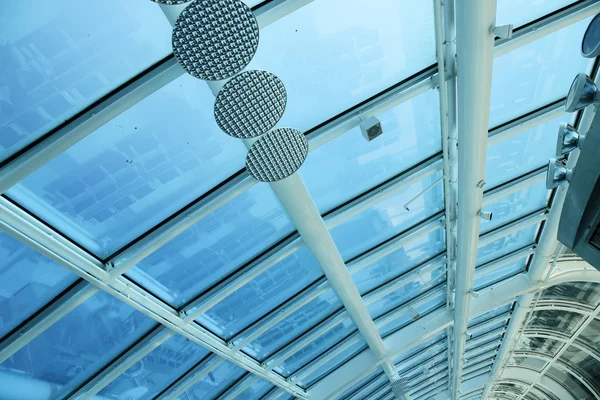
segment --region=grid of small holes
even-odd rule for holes
[[[404,377],[397,380],[391,382],[392,389],[393,393],[397,396],[401,396],[407,393],[409,388],[408,381],[409,380],[405,377]]]
[[[156,3],[167,5],[178,5],[183,4],[191,0],[150,0]]]
[[[231,79],[221,90],[216,99],[214,110],[215,119],[220,128],[226,133],[237,138],[250,138],[260,136],[274,127],[284,113],[287,99],[285,87],[279,78],[273,74],[265,71],[258,71],[254,70],[244,72]]]
[[[248,171],[253,177],[259,181],[268,182],[273,182],[281,180],[291,175],[298,170],[306,158],[308,151],[308,142],[302,133],[295,129],[291,128],[278,128],[260,137],[253,145],[247,155],[246,160],[246,166]]]
[[[177,20],[173,30],[172,39],[173,52],[178,61],[189,74],[197,78],[205,80],[220,80],[229,78],[243,69],[252,59],[258,46],[259,28],[256,20],[250,9],[239,0],[196,0],[184,9]]]

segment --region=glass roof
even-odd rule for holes
[[[457,279],[456,250],[465,233],[454,230],[452,201],[461,187],[444,136],[457,123],[455,66],[447,65],[447,80],[439,81],[438,58],[455,59],[455,1],[381,0],[372,4],[361,0],[247,0],[260,25],[260,46],[247,68],[272,72],[284,82],[287,94],[285,113],[278,125],[298,128],[309,141],[309,155],[295,176],[270,185],[253,179],[245,168],[246,143],[224,134],[216,124],[213,110],[215,86],[186,74],[173,55],[169,19],[184,8],[147,0],[75,2],[71,0],[27,6],[16,0],[0,4],[0,270],[0,389],[0,399],[294,399],[396,399],[400,389],[408,399],[455,399],[478,399],[494,395],[533,400],[553,399],[551,389],[532,382],[517,384],[494,373],[498,364],[527,369],[564,385],[576,399],[599,396],[600,288],[593,282],[568,282],[544,288],[515,340],[507,341],[523,281],[539,246],[556,193],[545,188],[545,166],[554,154],[559,122],[580,123],[580,114],[562,114],[562,102],[576,72],[596,77],[596,61],[580,57],[579,44],[593,14],[600,11],[593,0],[497,1],[496,24],[513,24],[514,38],[495,40],[514,47],[493,59],[482,211],[494,215],[479,224],[471,301],[466,334],[453,331]],[[382,135],[367,141],[360,124],[372,116],[380,123]],[[466,339],[457,389],[453,387],[456,342]],[[501,350],[514,343],[509,359]]]

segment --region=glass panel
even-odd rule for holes
[[[349,318],[334,326],[331,330],[330,330],[294,354],[280,365],[274,368],[275,371],[287,378],[293,373],[337,344],[357,330],[357,328]]]
[[[189,389],[184,392],[185,396],[180,396],[179,399],[194,400],[204,400],[215,399],[246,373],[245,370],[227,361],[217,359],[210,363],[222,362],[219,366],[209,372],[197,383]]]
[[[352,277],[360,293],[364,294],[397,277],[405,273],[429,259],[441,253],[445,250],[445,233],[443,229],[439,229],[428,234],[408,238],[404,243],[401,248],[360,270],[355,272],[351,268]]]
[[[469,329],[467,333],[469,337],[475,338],[490,332],[495,331],[502,328],[506,326],[509,321],[502,321],[496,322],[491,324],[485,323],[473,327]]]
[[[544,354],[552,358],[554,357],[563,346],[563,342],[541,337],[537,337],[527,336],[522,338],[515,351],[535,352]]]
[[[518,274],[526,271],[528,257],[524,257],[524,258],[503,266],[494,270],[477,277],[474,280],[473,288],[476,291],[495,284]]]
[[[554,394],[554,393],[549,392],[547,389],[539,386],[534,386],[529,392],[534,391],[535,393],[539,395],[542,400],[561,400],[559,399]]]
[[[502,314],[512,311],[512,303],[510,303],[487,312],[480,314],[477,316],[469,319],[468,326],[471,327],[488,320]]]
[[[101,395],[126,399],[130,396],[138,400],[152,399],[183,375],[210,352],[184,337],[179,335],[175,335],[154,350],[127,370],[100,392]]]
[[[106,365],[115,357],[143,336],[155,325],[155,321],[149,318],[108,294],[100,292],[87,300],[34,339],[0,365],[0,371],[10,370],[17,372],[23,377],[31,378],[35,382],[44,381],[49,384],[57,385],[57,391],[53,396],[65,394],[75,389]],[[29,397],[23,392],[23,397]]]
[[[479,248],[477,255],[477,265],[479,266],[515,251],[524,247],[535,243],[540,224],[536,224],[511,233]]]
[[[584,377],[593,385],[596,386],[596,390],[600,390],[600,362],[589,353],[575,346],[569,346],[566,350],[560,357],[560,361],[569,366],[581,372]]]
[[[447,349],[447,343],[446,341],[447,337],[445,333],[437,335],[430,339],[425,341],[393,359],[394,364],[398,364],[408,359],[413,360],[415,355],[425,352],[430,356],[437,354]],[[418,363],[414,363],[415,366]]]
[[[281,126],[292,126],[302,130],[307,130],[408,77],[435,62],[433,5],[419,0],[382,0],[377,7],[364,7],[363,0],[316,0],[261,30],[258,51],[248,68],[272,71],[285,83],[288,96],[286,111],[281,122]]]
[[[331,315],[337,310],[341,309],[342,305],[338,298],[332,290],[331,289],[319,296],[279,323],[262,335],[256,340],[247,346],[243,348],[244,352],[256,359],[263,361],[277,350],[301,335],[327,317]]]
[[[547,122],[536,127],[500,141],[487,147],[485,180],[487,189],[491,189],[515,178],[547,165],[549,159],[555,155],[559,126],[561,122],[572,122],[572,115],[566,115]]]
[[[442,361],[447,360],[447,346],[438,346],[443,350],[432,356],[427,352],[419,354],[396,365],[396,368],[403,377],[411,378],[415,376],[422,376],[427,375],[429,369],[430,369]]]
[[[338,397],[341,399],[345,399],[358,390],[366,386],[373,380],[378,376],[382,376],[383,372],[379,367],[377,369],[353,385],[345,391]]]
[[[222,206],[176,237],[153,253],[126,274],[149,290],[162,297],[173,306],[179,307],[207,289],[255,257],[292,231],[293,227],[281,205],[267,185],[258,184]]]
[[[569,390],[573,394],[575,399],[592,399],[596,398],[579,380],[569,373],[558,368],[551,366],[546,373],[550,377],[561,384],[561,385]]]
[[[488,358],[480,357],[477,358],[472,361],[469,360],[465,361],[464,367],[465,369],[473,367],[478,368],[479,368],[480,364],[481,366],[488,365],[493,362],[495,358],[495,354],[494,352],[490,352]]]
[[[595,308],[600,304],[600,284],[592,282],[569,282],[551,287],[543,291],[541,300],[561,300],[578,302],[587,306]]]
[[[124,1],[114,0],[87,2],[76,2],[65,0],[28,4],[14,0],[2,2],[2,22],[0,26],[0,51],[2,83],[0,87],[0,162],[21,149],[168,54],[171,48],[171,27],[158,7],[144,0]]]
[[[578,340],[581,340],[592,347],[597,349],[600,348],[600,320],[596,319],[593,319],[580,334],[578,337]]]
[[[332,235],[340,252],[346,261],[366,251],[434,214],[443,208],[443,186],[441,181],[431,189],[411,203],[410,212],[403,207],[408,201],[414,198],[443,175],[440,171],[406,188],[395,195],[391,196],[356,215],[331,230]]]
[[[320,266],[306,247],[302,248],[267,270],[256,278],[219,303],[205,314],[200,317],[197,321],[224,339],[228,340],[245,328],[280,305],[305,288],[311,283],[323,275]]]
[[[311,152],[301,169],[301,174],[319,210],[323,213],[388,180],[441,150],[439,114],[439,100],[437,91],[430,90],[378,116],[384,134],[375,140],[369,142],[365,140],[359,127],[354,128]]]
[[[384,325],[377,324],[380,335],[385,338],[385,337],[406,326],[424,316],[432,312],[445,305],[446,296],[445,293],[445,286],[440,289],[433,289],[440,294],[434,296],[430,299],[414,307],[414,310],[410,313],[403,313],[392,321]]]
[[[77,280],[77,276],[12,237],[0,232],[0,338],[7,334],[67,288]]]
[[[268,382],[262,379],[259,379],[251,386],[240,394],[239,397],[241,399],[254,400],[258,400],[260,399],[271,390],[274,386]]]
[[[367,308],[372,318],[376,318],[402,305],[415,298],[434,287],[446,281],[446,266],[443,265],[432,270],[421,273],[418,278],[412,279],[404,283],[395,290],[368,306]]]
[[[576,74],[582,72],[590,71],[595,61],[581,57],[581,39],[592,18],[587,18],[494,59],[492,81],[489,126],[493,127],[565,97]]]
[[[531,0],[527,2],[525,8],[522,0],[498,0],[497,4],[496,25],[513,24],[515,28],[535,20],[575,2],[574,0]]]
[[[360,338],[357,343],[352,345],[334,357],[333,357],[312,373],[305,378],[298,381],[297,383],[304,388],[309,388],[344,364],[351,359],[360,353],[368,347],[364,339]]]
[[[467,338],[466,347],[466,352],[474,349],[478,349],[484,346],[487,346],[494,342],[498,342],[499,343],[504,333],[504,329],[497,332],[493,332],[488,335],[484,335],[470,339],[471,338]]]
[[[527,327],[528,330],[545,329],[557,331],[564,335],[571,336],[579,327],[583,321],[584,317],[583,315],[577,313],[560,310],[541,310],[539,311],[535,311],[532,318]]]
[[[167,218],[241,169],[244,165],[246,150],[241,142],[222,133],[214,122],[213,109],[214,97],[205,82],[183,75],[103,126],[33,173],[7,192],[11,198],[101,258],[105,258]]]
[[[519,219],[535,211],[547,206],[550,193],[546,188],[544,181],[540,181],[526,188],[502,198],[494,202],[483,207],[484,211],[493,213],[493,218],[491,221],[481,220],[480,227],[480,234],[485,233],[505,224]]]

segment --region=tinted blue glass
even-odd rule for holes
[[[427,352],[430,356],[434,355],[447,348],[447,343],[443,342],[447,337],[445,333],[440,333],[412,348],[408,351],[393,359],[394,364],[397,364],[407,359],[412,359],[414,355],[419,354],[422,352]]]
[[[499,321],[495,323],[483,323],[479,325],[469,328],[468,336],[472,337],[477,337],[496,330],[502,328],[506,326],[509,321]]]
[[[538,230],[541,225],[532,225],[517,231],[509,234],[478,249],[477,258],[477,264],[478,266],[493,260],[531,244],[535,243]]]
[[[410,206],[410,211],[405,210],[404,205],[441,177],[441,171],[408,187],[396,194],[359,213],[331,230],[332,236],[340,252],[345,260],[350,259],[375,246],[439,211],[443,208],[443,186],[441,182],[415,200]]]
[[[501,314],[504,314],[512,310],[512,303],[510,303],[492,310],[488,311],[470,319],[468,325],[469,327],[473,326],[490,319]]]
[[[441,289],[434,289],[439,292],[439,295],[433,297],[429,300],[416,306],[413,313],[404,313],[397,318],[384,325],[377,324],[379,333],[383,338],[404,327],[435,310],[445,305],[446,296],[445,291],[445,287]]]
[[[490,272],[477,277],[474,280],[474,285],[473,283],[474,290],[479,290],[488,286],[492,285],[516,275],[522,272],[525,272],[527,263],[527,257],[522,259],[501,267]]]
[[[445,247],[445,234],[442,228],[427,234],[409,238],[400,249],[379,260],[371,265],[358,271],[352,275],[354,281],[361,294],[366,293],[383,284],[403,274],[434,256],[444,251]]]
[[[122,397],[127,398],[128,395],[135,396],[136,400],[152,399],[171,384],[184,374],[209,353],[206,349],[180,335],[175,335],[154,350],[131,367],[101,391],[101,395],[117,398]]]
[[[527,2],[527,6],[524,8],[522,0],[497,0],[496,25],[512,24],[516,27],[535,20],[563,7],[576,2],[573,0],[531,0]]]
[[[363,0],[316,0],[261,30],[258,51],[248,68],[270,70],[284,81],[288,95],[287,108],[281,122],[282,126],[292,126],[304,131],[315,126],[404,79],[435,62],[433,5],[417,0],[381,0],[377,7],[364,7]]]
[[[281,364],[275,368],[275,371],[287,378],[293,373],[311,361],[324,353],[332,347],[357,330],[356,326],[352,322],[349,318],[334,326],[334,327],[325,334],[319,337],[286,360]]]
[[[245,374],[245,370],[227,361],[223,361],[221,364],[204,376],[203,376],[201,380],[189,389],[183,393],[186,395],[178,398],[189,400],[207,400],[216,398],[227,389],[241,377]],[[222,360],[215,360],[214,363]]]
[[[0,338],[7,334],[26,319],[63,291],[77,279],[76,275],[63,268],[12,237],[0,232]]]
[[[440,128],[438,104],[439,101],[437,91],[428,91],[378,116],[382,126],[383,135],[372,141],[366,141],[359,127],[354,128],[311,152],[300,171],[309,190],[321,213],[329,210],[380,184],[441,150]]]
[[[528,214],[547,206],[550,193],[546,188],[544,181],[540,181],[526,188],[502,198],[483,207],[486,212],[493,212],[493,218],[491,221],[481,220],[480,229],[480,233],[485,233],[507,223],[518,219]]]
[[[376,318],[400,306],[441,283],[446,281],[446,266],[444,265],[426,272],[423,272],[418,279],[412,279],[401,286],[393,292],[383,297],[379,300],[371,304],[367,307],[372,317]]]
[[[360,338],[357,342],[330,359],[312,373],[305,378],[296,382],[304,388],[308,388],[312,386],[321,379],[331,373],[368,347],[364,339]]]
[[[157,250],[127,273],[127,275],[171,304],[178,307],[240,267],[292,231],[293,227],[285,212],[268,186],[259,184],[228,202]]]
[[[356,391],[362,388],[368,384],[377,377],[382,375],[383,371],[378,367],[376,370],[369,374],[364,378],[360,380],[345,391],[338,398],[342,399],[346,399],[350,395]]]
[[[475,338],[471,339],[467,337],[466,350],[468,351],[483,345],[486,345],[492,342],[497,341],[499,342],[503,335],[504,331],[500,331],[496,333],[492,333],[489,337],[485,335],[481,337],[483,339]]]
[[[582,72],[590,72],[595,60],[583,58],[580,52],[582,37],[591,19],[590,17],[496,58],[493,67],[489,125],[493,127],[565,97],[576,74]]]
[[[0,20],[0,58],[1,62],[0,68],[0,161],[24,147],[166,55],[170,52],[170,27],[159,8],[143,0],[136,0],[124,2],[117,0],[94,0],[83,3],[64,0],[45,2],[26,3],[16,0],[2,1],[2,16]]]
[[[508,138],[488,147],[486,161],[486,188],[490,189],[526,173],[547,165],[549,158],[554,157],[559,126],[561,122],[570,122],[572,117],[567,115],[547,122],[537,127]]]
[[[426,374],[426,369],[431,368],[445,358],[447,359],[447,346],[440,344],[439,346],[435,346],[440,350],[436,353],[424,352],[420,353],[400,363],[396,364],[396,368],[401,375],[412,375],[414,369],[420,370],[421,374]]]
[[[302,248],[267,270],[256,278],[219,303],[205,314],[200,317],[197,321],[218,335],[227,340],[302,290],[309,284],[323,275],[320,266],[306,247]]]
[[[57,392],[52,395],[64,394],[74,389],[106,365],[121,352],[143,336],[157,323],[153,320],[106,293],[100,292],[87,300],[53,325],[0,365],[0,370],[7,369],[17,371],[27,377],[57,385]]]
[[[239,395],[239,399],[255,400],[259,400],[275,386],[264,380],[263,379],[258,380],[251,386]]]
[[[262,335],[256,340],[247,346],[243,348],[244,352],[256,359],[263,361],[269,356],[283,346],[299,336],[342,307],[342,305],[338,298],[332,290],[331,289],[319,296],[279,323]]]
[[[8,191],[9,196],[80,244],[100,257],[106,257],[153,227],[242,168],[246,152],[243,143],[222,133],[214,122],[213,109],[214,97],[205,83],[188,75],[184,75],[134,106],[108,123],[32,174],[23,181]]]

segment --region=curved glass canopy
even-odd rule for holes
[[[477,244],[466,333],[453,330],[457,279],[455,245],[468,237],[454,230],[452,199],[461,184],[450,180],[452,165],[444,136],[457,122],[455,65],[447,65],[445,90],[440,90],[437,51],[452,52],[455,1],[379,0],[285,0],[247,1],[261,27],[259,48],[248,68],[274,72],[286,85],[288,104],[279,125],[299,128],[309,140],[309,156],[293,179],[314,206],[313,215],[292,207],[281,189],[253,180],[245,169],[246,146],[220,131],[213,115],[214,86],[185,74],[172,55],[170,19],[183,8],[144,0],[76,2],[72,0],[30,4],[9,0],[0,4],[0,292],[0,399],[93,399],[134,400],[157,399],[482,399],[555,400],[554,383],[575,399],[597,398],[600,393],[600,287],[597,283],[568,280],[541,290],[516,339],[513,319],[519,312],[519,296],[537,290],[526,277],[546,228],[556,193],[545,188],[545,166],[554,154],[559,122],[580,123],[581,114],[565,114],[561,105],[575,73],[597,74],[596,62],[579,56],[579,43],[592,15],[600,11],[595,1],[497,1],[497,24],[513,24],[514,36],[495,40],[482,212],[493,213],[472,235]],[[368,142],[359,124],[370,116],[381,123],[382,135]],[[538,381],[503,376],[503,370],[528,371]],[[452,387],[457,356],[460,360],[459,388]],[[456,340],[465,340],[464,354],[453,354]]]

